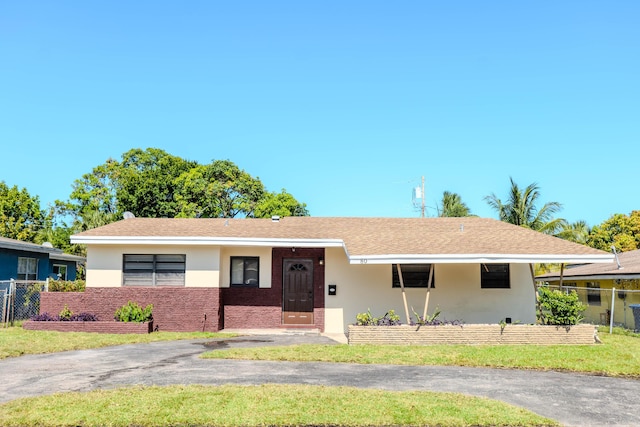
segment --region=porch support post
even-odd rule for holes
[[[535,279],[535,275],[534,268],[533,264],[529,264],[532,281],[534,289],[534,293],[536,312],[537,316],[539,313],[539,319],[542,324],[546,324],[545,318],[540,306],[540,304],[537,286]]]
[[[431,264],[428,281],[428,285],[427,290],[425,302],[423,314],[423,320],[425,320],[427,315],[431,286],[432,286],[433,274],[434,265],[432,264]]]
[[[560,291],[562,291],[563,282],[564,264],[565,263],[561,263],[560,275],[559,286]]]
[[[402,291],[402,294],[405,311],[407,322],[407,324],[410,324],[410,318],[407,301],[404,284],[402,272],[400,265],[401,264],[396,264],[398,272],[399,279]]]

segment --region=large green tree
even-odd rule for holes
[[[256,206],[265,194],[265,190],[261,181],[240,168],[229,160],[219,160],[207,165],[198,165],[180,176],[177,180],[178,191],[176,195],[177,204],[181,207],[178,216],[189,217],[201,217],[214,218],[219,217],[232,218],[238,216],[252,217]]]
[[[634,210],[629,215],[621,214],[615,214],[601,224],[593,227],[587,239],[587,245],[601,250],[610,251],[612,246],[615,246],[616,250],[620,252],[635,250],[640,248],[640,210]]]
[[[259,178],[252,176],[229,160],[215,160],[205,165],[183,159],[156,148],[130,150],[123,154],[121,161],[110,159],[104,164],[98,166],[75,182],[69,202],[57,202],[61,212],[71,212],[76,219],[74,228],[82,230],[102,225],[120,219],[126,210],[143,217],[265,217],[273,215],[308,215],[305,205],[297,201],[289,194],[284,191],[278,194],[267,191]]]
[[[466,204],[462,201],[461,197],[457,193],[453,193],[448,191],[444,191],[442,199],[438,208],[438,217],[463,217],[470,216],[471,214],[470,210]]]
[[[295,198],[284,189],[279,193],[266,193],[262,199],[259,202],[254,211],[254,216],[257,218],[267,218],[275,215],[280,216],[308,216],[309,214],[306,204],[298,202]]]
[[[40,204],[38,196],[31,196],[25,188],[20,189],[16,186],[8,187],[4,181],[0,181],[0,236],[24,241],[33,242],[39,230],[43,228],[43,223],[45,215],[40,208]]]
[[[556,234],[566,223],[565,219],[558,218],[554,218],[554,214],[561,210],[561,204],[557,202],[548,202],[538,208],[540,193],[537,183],[532,183],[523,189],[518,186],[510,176],[510,187],[508,195],[504,202],[493,193],[483,199],[498,213],[499,220],[528,228],[548,234]]]

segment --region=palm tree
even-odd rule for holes
[[[588,237],[591,233],[591,229],[585,221],[581,220],[573,223],[565,223],[561,228],[559,232],[555,234],[557,237],[577,243],[581,244],[586,245]]]
[[[539,186],[534,182],[522,190],[514,181],[510,176],[511,186],[507,201],[504,203],[494,194],[485,197],[484,200],[494,209],[498,212],[499,220],[528,228],[548,234],[554,234],[566,224],[566,220],[559,218],[553,218],[553,215],[562,209],[561,203],[555,202],[548,202],[538,209],[536,203],[540,197]]]
[[[442,199],[441,204],[438,208],[438,217],[465,217],[471,215],[470,210],[466,204],[462,201],[460,195],[446,191],[444,191]]]

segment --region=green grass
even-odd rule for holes
[[[493,400],[451,393],[413,392],[395,392],[342,387],[264,385],[260,386],[194,386],[138,387],[83,393],[65,393],[35,398],[19,399],[0,406],[0,426],[133,426],[287,426],[296,425],[379,426],[546,426],[559,424],[523,409]]]
[[[219,350],[203,353],[202,358],[214,358],[293,361],[312,361],[369,364],[426,365],[438,365],[507,368],[568,371],[620,377],[640,378],[640,334],[626,334],[617,329],[616,334],[610,335],[601,331],[599,335],[604,344],[592,345],[565,345],[543,346],[524,345],[512,346],[507,345],[493,346],[449,345],[409,346],[351,345],[300,345],[285,347],[271,347]]]
[[[0,328],[0,359],[31,354],[38,354],[58,352],[62,351],[86,349],[117,345],[160,341],[228,337],[235,336],[235,334],[225,334],[205,332],[154,332],[150,334],[106,334],[75,332],[37,331],[25,330],[18,326],[4,328]]]

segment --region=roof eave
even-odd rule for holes
[[[125,244],[130,245],[134,244],[143,245],[181,245],[204,246],[243,246],[276,247],[307,247],[311,248],[322,247],[343,247],[343,241],[339,239],[303,239],[281,238],[246,238],[224,237],[188,237],[154,236],[145,237],[135,236],[119,236],[115,237],[111,236],[80,236],[76,235],[71,237],[71,242],[79,244],[100,245],[114,245]]]
[[[626,280],[640,279],[640,273],[623,273],[617,274],[613,273],[593,274],[586,275],[568,276],[563,276],[563,281],[584,281],[607,280]],[[536,277],[536,280],[548,282],[553,281],[559,281],[561,276],[557,275],[558,276]]]
[[[412,264],[429,263],[438,264],[455,263],[522,263],[526,264],[545,263],[608,263],[613,262],[614,256],[609,254],[601,255],[590,255],[570,254],[564,255],[542,254],[438,254],[434,255],[418,254],[391,254],[389,255],[354,255],[349,258],[350,264]]]

